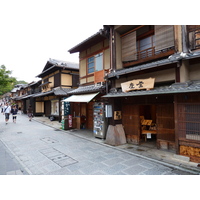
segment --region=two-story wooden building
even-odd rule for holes
[[[70,53],[74,53],[79,52],[79,67],[80,69],[79,74],[80,84],[78,88],[68,93],[72,96],[65,100],[72,103],[74,107],[72,115],[77,117],[77,122],[79,122],[78,128],[82,128],[93,129],[94,125],[93,120],[94,122],[94,104],[97,102],[103,106],[106,105],[104,101],[101,97],[106,94],[105,87],[106,89],[106,83],[104,78],[106,74],[110,69],[110,54],[109,33],[106,29],[103,29],[98,32],[75,46],[69,50]]]
[[[36,94],[34,94],[35,104],[34,108],[35,112],[35,115],[39,116],[43,116],[44,115],[52,120],[55,119],[61,121],[62,110],[61,105],[61,101],[63,98],[68,96],[68,92],[76,88],[77,88],[79,81],[79,68],[78,64],[69,62],[52,59],[49,59],[46,64],[43,70],[37,77],[41,78],[41,85],[40,83],[41,92]]]
[[[113,117],[116,112],[122,114],[117,118],[112,118],[109,122],[110,125],[122,124],[126,133],[127,142],[136,144],[153,143],[159,148],[172,150],[179,154],[189,156],[192,161],[200,162],[200,102],[199,98],[200,86],[200,71],[199,30],[200,26],[160,25],[117,25],[109,27],[111,31],[110,39],[113,43],[113,48],[111,52],[112,58],[112,70],[106,77],[107,81],[111,82],[111,87],[105,98],[109,98],[113,108]]]
[[[41,81],[36,81],[38,82],[33,81],[33,82],[26,84],[20,84],[16,85],[16,86],[11,92],[13,93],[12,102],[12,103],[16,103],[14,104],[18,105],[19,111],[20,109],[23,113],[27,113],[27,109],[29,106],[30,105],[34,108],[35,102],[33,97],[35,93],[39,93],[40,92],[40,88],[38,87],[41,83]],[[32,110],[34,111],[34,109]]]

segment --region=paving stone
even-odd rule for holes
[[[60,155],[61,155],[63,154],[58,151],[54,151],[54,152],[45,153],[44,155],[48,157],[49,158],[54,157]]]
[[[15,175],[15,171],[9,171],[5,174],[8,175]]]
[[[93,173],[97,173],[96,172],[101,170],[101,171],[105,172],[102,170],[108,167],[106,165],[101,163],[100,164],[94,163],[96,164],[90,165],[88,166],[80,169],[80,171],[84,174],[89,175]]]
[[[23,175],[22,171],[20,170],[16,170],[15,173],[17,175]]]
[[[93,162],[89,161],[86,160],[82,161],[79,160],[79,162],[72,164],[74,165],[69,165],[63,168],[66,168],[73,172],[76,171],[77,171],[83,168],[86,168],[94,164]]]
[[[139,166],[140,165],[144,167],[149,169],[153,168],[155,164],[151,162],[144,160],[141,162],[140,162]]]
[[[77,163],[77,161],[73,159],[68,157],[67,159],[61,160],[56,162],[59,166],[63,167]]]
[[[113,166],[114,165],[122,162],[124,160],[120,158],[112,158],[114,159],[110,159],[103,162],[105,164],[109,166]]]
[[[109,165],[109,167],[107,166],[108,167],[101,170],[108,175],[114,175],[118,173],[124,173],[124,171],[122,170],[126,169],[126,166],[122,164],[119,164],[115,165],[110,167]]]
[[[74,136],[72,132],[62,131],[56,132],[53,128],[45,126],[34,121],[34,122],[30,124],[24,123],[24,117],[22,114],[21,119],[21,125],[20,122],[16,124],[14,132],[7,126],[0,138],[12,152],[10,157],[11,161],[6,165],[0,165],[3,169],[0,169],[0,173],[4,173],[4,169],[8,166],[10,169],[5,172],[15,171],[15,173],[21,173],[16,171],[22,168],[13,161],[15,157],[29,170],[31,174],[41,175],[46,174],[79,175],[77,174],[86,175],[125,175],[138,174],[142,175],[151,174],[183,174],[178,170],[174,170],[170,167],[166,167],[155,162],[151,162],[146,159],[140,158],[130,153],[137,150],[128,151],[119,147],[113,147],[103,144],[104,142],[91,137],[87,139],[80,138],[80,136],[85,137],[83,132],[77,130],[77,136]],[[139,152],[144,155],[145,151]],[[17,134],[17,132],[24,132],[21,134]],[[15,165],[16,169],[11,167]]]
[[[124,173],[131,175],[139,175],[141,173],[146,171],[147,169],[139,165],[134,165],[134,166],[127,169],[123,170]]]
[[[137,165],[137,164],[142,162],[143,161],[139,158],[137,157],[133,157],[129,160],[127,160],[123,162],[122,163],[127,166],[132,166]]]

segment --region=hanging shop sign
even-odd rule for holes
[[[134,90],[140,90],[144,89],[149,90],[154,88],[155,78],[150,78],[146,79],[139,79],[126,82],[122,83],[121,82],[122,91],[124,92],[128,92]]]

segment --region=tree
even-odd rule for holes
[[[17,81],[16,78],[12,77],[11,78],[12,71],[5,69],[7,68],[3,65],[1,65],[0,68],[0,95],[2,95],[6,93],[6,92],[10,92],[13,89],[14,85],[16,82]]]

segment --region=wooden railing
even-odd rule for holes
[[[153,47],[140,51],[137,52],[137,58],[138,60],[141,59],[154,56],[155,54],[155,47]]]

